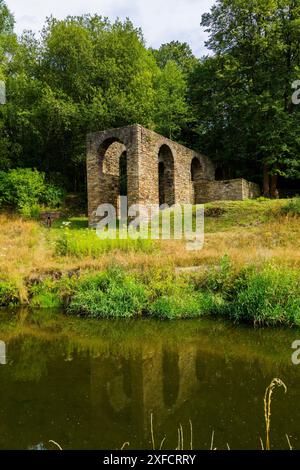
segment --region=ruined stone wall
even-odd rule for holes
[[[260,196],[259,186],[242,179],[221,181],[215,181],[215,167],[211,160],[203,155],[185,147],[139,125],[125,127],[91,134],[87,138],[87,164],[88,208],[89,222],[91,226],[97,222],[96,211],[100,204],[111,204],[118,210],[120,190],[120,157],[125,151],[127,159],[127,181],[128,205],[141,204],[146,206],[159,204],[161,199],[169,205],[175,204],[202,203],[217,200],[239,200]],[[159,162],[162,169],[159,173]]]
[[[117,208],[118,204],[119,188],[119,161],[123,151],[127,151],[127,172],[128,200],[130,205],[139,202],[139,167],[138,130],[137,126],[130,126],[125,128],[113,129],[88,135],[87,142],[87,175],[88,197],[88,213],[90,226],[97,222],[97,218],[95,213],[99,205],[107,203],[112,204]]]
[[[205,181],[203,180],[196,183],[197,187],[197,193],[198,195],[196,203],[206,203],[211,201],[226,200],[246,200],[244,199],[259,197],[260,195],[260,189],[258,185],[254,183],[250,183],[243,179],[233,179],[235,180],[215,181]]]
[[[162,146],[167,146],[171,151],[174,161],[174,185],[175,203],[181,204],[186,203],[193,203],[194,191],[191,176],[191,166],[193,158],[199,159],[202,171],[202,177],[208,180],[214,180],[214,166],[210,159],[196,152],[166,138],[154,132],[140,126],[140,134],[141,136],[139,162],[140,186],[140,201],[146,203],[157,204],[159,197],[158,164],[158,156]]]

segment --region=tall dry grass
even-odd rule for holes
[[[179,241],[174,240],[157,242],[158,249],[147,251],[125,251],[114,249],[109,252],[99,253],[99,257],[88,253],[84,257],[59,255],[56,250],[58,231],[44,228],[39,222],[25,220],[19,217],[1,214],[0,219],[0,278],[11,279],[18,285],[21,299],[26,298],[25,280],[29,278],[55,272],[65,273],[76,270],[81,272],[105,269],[113,263],[134,271],[144,271],[155,268],[159,269],[197,266],[200,270],[219,265],[220,260],[226,253],[237,268],[250,264],[261,265],[267,261],[283,267],[300,268],[300,228],[299,217],[278,215],[258,224],[243,226],[239,225],[239,220],[231,221],[231,228],[225,230],[219,220],[209,222],[209,231],[205,236],[205,244],[203,249],[198,251],[187,251],[185,240]],[[229,208],[235,205],[227,203]]]

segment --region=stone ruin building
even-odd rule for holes
[[[112,204],[118,211],[120,195],[128,197],[128,207],[134,204],[153,205],[167,204],[170,206],[176,204],[198,204],[221,200],[241,200],[258,197],[260,193],[259,186],[244,179],[219,180],[218,169],[208,157],[188,148],[139,125],[130,126],[89,134],[87,140],[87,172],[89,225],[93,226],[97,222],[96,211],[100,204]]]

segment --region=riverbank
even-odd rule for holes
[[[187,251],[185,241],[117,241],[100,241],[92,230],[87,229],[87,221],[83,218],[73,218],[57,221],[50,230],[36,222],[2,214],[0,218],[0,302],[1,306],[16,305],[28,305],[33,308],[64,308],[68,314],[96,318],[132,318],[140,316],[163,319],[190,318],[205,316],[218,316],[259,325],[277,325],[300,326],[300,283],[299,279],[300,257],[300,231],[299,216],[287,209],[288,201],[259,200],[255,201],[211,203],[206,206],[205,229],[205,247],[198,251]]]

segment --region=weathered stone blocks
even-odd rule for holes
[[[87,174],[88,196],[88,212],[90,226],[97,222],[96,210],[99,205],[105,203],[113,204],[117,209],[120,192],[120,180],[122,169],[120,165],[120,157],[125,155],[127,163],[126,168],[128,205],[139,204],[147,205],[151,204],[156,205],[160,203],[173,204],[201,203],[221,199],[238,200],[259,196],[259,187],[242,179],[225,181],[215,181],[215,167],[212,161],[207,157],[183,146],[139,125],[131,126],[89,134],[87,138]]]

